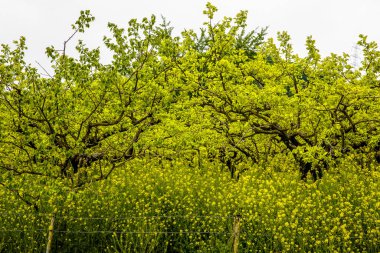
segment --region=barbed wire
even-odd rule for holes
[[[233,234],[232,232],[216,231],[185,231],[187,230],[181,231],[134,231],[112,230],[96,230],[92,231],[76,230],[49,230],[55,233],[59,233],[72,234],[74,233],[79,234],[113,234],[111,233],[120,234],[225,234],[225,235],[229,234]],[[0,233],[6,233],[17,232],[21,233],[30,232],[36,233],[37,232],[48,232],[48,230],[46,229],[24,230],[19,230],[15,229],[17,230],[0,230]]]
[[[23,233],[30,232],[34,233],[39,232],[46,232],[47,234],[48,230],[46,229],[39,229],[27,230],[13,229],[13,230],[11,229],[9,230],[0,230],[0,233],[5,233],[18,232]]]
[[[273,217],[261,218],[262,219],[253,218],[249,215],[245,216],[239,214],[235,215],[185,215],[148,215],[138,216],[134,215],[128,216],[114,216],[102,217],[80,216],[60,215],[55,215],[52,213],[41,213],[43,212],[24,214],[20,213],[0,212],[0,218],[5,218],[9,216],[20,216],[23,218],[30,218],[30,216],[40,216],[48,218],[54,217],[55,219],[76,220],[107,220],[111,221],[116,220],[127,220],[150,219],[173,219],[178,218],[195,219],[199,218],[208,219],[233,219],[239,217],[242,222],[247,222],[247,223],[255,221],[271,220],[275,220],[281,217]],[[313,220],[313,219],[308,217],[304,217],[284,218],[282,217],[280,218],[285,222],[293,223],[292,222],[300,221]],[[356,218],[354,220],[364,221],[368,224],[380,224],[380,220],[369,220],[364,217]],[[332,219],[341,219],[342,217],[335,216],[337,217],[332,217]]]
[[[233,216],[205,216],[177,215],[171,215],[167,216],[134,216],[114,217],[109,217],[105,218],[101,217],[71,217],[59,216],[55,218],[67,218],[70,220],[82,220],[80,219],[87,220],[106,220],[104,219],[114,220],[143,219],[159,219],[163,218],[167,219],[174,218],[203,218],[218,219],[222,219],[226,218],[227,219],[231,219],[235,217]]]
[[[59,233],[70,233],[89,234],[94,234],[101,233],[105,234],[106,233],[125,234],[233,234],[232,232],[230,233],[218,231],[219,232],[203,231],[111,231],[113,230],[107,231],[79,231],[81,230],[75,231],[62,231],[58,230],[52,232]]]
[[[61,218],[75,220],[73,219],[94,220],[105,220],[107,219],[112,220],[133,219],[145,219],[143,218],[149,219],[170,218],[210,218],[221,219],[225,218],[230,219],[234,218],[237,216],[229,215],[224,216],[220,215],[154,215],[134,216],[136,215],[128,216],[124,216],[116,217],[118,216],[100,217],[91,217],[87,216],[75,217],[70,217],[70,215],[55,215],[52,213],[44,213],[42,212],[25,214],[19,213],[3,212],[2,214],[0,211],[0,216],[6,217],[5,215],[10,216],[8,215],[25,216],[31,215],[40,216],[45,216],[50,217],[54,216],[55,218],[60,219]]]
[[[234,236],[234,231],[229,232],[219,231],[133,231],[111,230],[85,231],[81,230],[66,231],[62,230],[52,230],[52,232],[59,234],[101,234],[130,234],[139,235],[150,234],[157,235],[161,234],[174,235],[187,235],[198,234],[219,235],[225,235]],[[38,229],[33,230],[0,230],[0,233],[13,233],[15,232],[20,233],[24,233],[28,232],[37,233],[44,232],[48,233],[48,230]],[[279,240],[273,237],[277,236],[275,231],[272,233],[254,233],[254,238],[270,238],[275,240]],[[367,237],[365,236],[352,236],[347,238],[344,240],[349,240],[364,239]],[[248,233],[252,236],[252,233],[241,230],[239,235],[241,236]],[[304,237],[300,233],[294,236],[297,237]],[[317,239],[323,240],[329,237],[323,237]]]
[[[177,216],[145,216],[115,217],[111,218],[95,217],[63,217],[65,216],[57,217],[53,218],[57,219],[61,218],[67,220],[100,220],[113,221],[117,220],[140,219],[150,219],[173,218],[181,217],[186,218],[236,218],[236,216],[185,216],[179,215]],[[54,230],[54,232],[63,233],[109,233],[113,232],[118,233],[221,233],[223,232],[199,231],[191,231],[187,230],[173,231],[124,231],[117,230],[113,231],[108,230],[90,231],[69,231]],[[263,221],[264,219],[257,220],[244,217],[239,217],[242,224],[240,231],[243,232],[248,231],[250,227],[256,225],[251,222]],[[380,228],[380,222],[377,220],[366,220],[363,218],[358,218],[360,219],[355,219],[366,223],[362,224],[368,226],[372,228]],[[3,226],[3,229],[0,229],[0,232],[36,232],[47,231],[44,229],[27,230],[19,229],[5,229]],[[299,217],[301,218],[289,219],[283,219],[284,223],[294,224],[294,222],[304,222],[307,218]],[[272,218],[271,220],[276,220],[276,218]],[[232,225],[232,223],[228,225]]]

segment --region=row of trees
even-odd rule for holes
[[[229,171],[234,178],[254,164],[264,167],[273,160],[298,168],[304,180],[310,171],[315,181],[321,177],[324,169],[338,165],[343,159],[349,159],[368,169],[375,161],[380,162],[380,120],[378,100],[380,96],[380,53],[375,42],[368,42],[366,36],[361,36],[358,44],[362,47],[364,58],[360,67],[355,68],[349,64],[349,54],[334,55],[322,59],[312,37],[306,39],[308,54],[305,58],[293,53],[289,35],[285,31],[278,34],[278,45],[271,39],[265,39],[266,29],[247,30],[247,11],[239,12],[235,18],[225,18],[215,24],[214,15],[217,9],[208,3],[204,13],[208,18],[200,32],[186,30],[179,36],[174,36],[167,21],[157,26],[155,17],[130,21],[127,30],[110,23],[111,38],[104,38],[105,45],[113,54],[113,62],[106,64],[101,63],[99,49],[88,49],[82,40],[76,46],[79,56],[75,58],[66,54],[65,50],[72,37],[65,42],[63,51],[50,46],[46,52],[52,63],[53,74],[43,75],[24,61],[25,38],[15,41],[13,48],[3,44],[0,56],[0,185],[12,191],[27,203],[35,203],[39,198],[38,194],[20,192],[17,187],[26,180],[41,182],[51,179],[62,182],[72,189],[78,189],[89,183],[105,179],[131,159],[144,157],[160,164],[181,160],[190,166],[205,167],[217,163]],[[88,11],[83,11],[73,27],[73,34],[84,31],[94,19]]]

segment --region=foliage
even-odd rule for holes
[[[243,216],[240,247],[246,251],[378,251],[379,226],[378,164],[380,160],[380,117],[378,103],[379,95],[380,53],[376,43],[361,35],[358,45],[362,47],[364,58],[360,67],[350,66],[348,54],[321,57],[311,36],[306,39],[307,56],[301,57],[293,53],[290,37],[286,32],[278,32],[277,41],[265,37],[266,29],[247,30],[247,11],[240,11],[235,18],[226,17],[217,23],[213,18],[218,8],[208,3],[204,12],[207,19],[200,31],[186,30],[179,36],[173,36],[169,22],[156,23],[155,15],[138,21],[133,18],[125,29],[109,22],[112,38],[104,37],[104,43],[113,56],[112,62],[105,64],[100,61],[100,49],[88,49],[80,39],[76,47],[78,58],[67,55],[66,50],[77,33],[84,33],[94,19],[89,11],[82,11],[62,49],[47,48],[46,53],[51,61],[52,74],[45,70],[45,76],[23,60],[26,48],[25,37],[14,42],[14,46],[2,45],[0,60],[0,194],[1,227],[0,251],[41,251],[47,236],[45,232],[52,216],[56,218],[54,249],[61,252],[106,250],[123,252],[230,251],[233,218],[237,215]]]
[[[192,103],[199,107],[198,113],[203,113],[210,123],[208,127],[217,132],[226,139],[224,145],[235,154],[239,154],[244,157],[238,160],[249,160],[254,163],[264,164],[279,153],[288,152],[292,154],[294,161],[299,167],[303,180],[310,171],[315,181],[322,176],[322,168],[327,168],[349,155],[367,155],[367,164],[362,163],[363,167],[370,166],[373,158],[380,160],[377,153],[379,149],[378,132],[379,115],[375,105],[379,96],[377,87],[378,73],[370,74],[366,71],[378,65],[378,54],[376,42],[367,43],[364,36],[359,43],[365,51],[364,67],[356,70],[348,64],[349,56],[345,54],[341,56],[333,55],[322,59],[315,46],[315,41],[309,36],[306,42],[309,56],[302,58],[293,53],[289,35],[285,32],[278,33],[279,48],[271,38],[263,43],[258,43],[254,57],[248,57],[245,50],[236,46],[236,36],[246,27],[244,11],[237,15],[233,25],[228,17],[215,25],[208,23],[205,32],[210,39],[206,45],[201,46],[207,49],[200,51],[192,45],[198,43],[193,32],[184,32],[184,42],[185,52],[181,63],[184,85],[190,86],[190,97],[196,96]],[[214,11],[210,9],[207,13]]]
[[[22,58],[26,48],[24,37],[15,43],[16,49],[12,50],[4,44],[1,58],[1,99],[2,129],[0,157],[0,166],[3,171],[4,180],[11,180],[18,175],[31,178],[41,178],[66,179],[66,183],[72,190],[91,182],[106,179],[114,169],[143,152],[144,148],[139,142],[146,130],[161,122],[156,116],[166,101],[164,86],[164,75],[168,66],[163,65],[157,61],[158,48],[161,38],[167,35],[154,27],[155,20],[153,16],[151,20],[144,19],[141,25],[131,20],[127,38],[123,34],[123,30],[112,24],[108,24],[116,41],[105,37],[105,43],[115,54],[113,63],[109,65],[99,64],[99,49],[89,50],[80,40],[76,48],[79,54],[79,59],[74,59],[64,54],[60,55],[52,46],[47,51],[53,63],[54,75],[50,78],[42,78],[35,69],[25,63]],[[76,24],[80,24],[78,30],[82,31],[87,24],[81,25],[82,20],[88,21],[83,12]]]

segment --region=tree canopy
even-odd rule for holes
[[[370,168],[376,162],[380,162],[380,135],[379,94],[380,52],[375,42],[369,42],[366,36],[361,35],[358,44],[363,50],[364,58],[359,68],[352,67],[348,54],[321,57],[311,36],[306,39],[307,56],[301,57],[293,52],[290,37],[286,32],[278,32],[277,43],[271,38],[266,39],[266,29],[248,30],[246,11],[241,11],[233,18],[226,17],[218,22],[213,19],[217,8],[208,3],[204,13],[207,19],[200,31],[186,30],[179,36],[174,36],[168,21],[157,25],[155,16],[138,21],[133,18],[125,29],[111,23],[107,25],[113,36],[104,38],[104,44],[113,55],[113,62],[105,64],[100,61],[100,49],[88,49],[80,39],[76,46],[78,57],[69,56],[65,50],[77,33],[85,32],[94,18],[89,11],[83,11],[73,27],[73,33],[64,44],[64,50],[48,47],[46,52],[52,63],[53,74],[45,76],[23,59],[26,48],[25,38],[15,41],[13,47],[3,44],[0,56],[0,155],[1,185],[12,190],[17,189],[17,177],[36,182],[45,182],[47,178],[59,181],[71,189],[78,189],[92,182],[106,179],[117,169],[122,169],[125,163],[137,157],[161,164],[172,164],[176,162],[199,168],[212,167],[216,164],[236,178],[252,166],[261,166],[264,171],[270,164],[279,170],[298,169],[304,180],[310,172],[315,180],[322,177],[323,171],[340,163],[352,162],[363,168]],[[38,198],[38,192],[27,195],[17,192],[18,196],[28,203]]]

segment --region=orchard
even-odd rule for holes
[[[307,56],[301,57],[293,52],[290,36],[285,32],[279,32],[276,40],[266,37],[266,29],[248,30],[247,11],[241,11],[233,18],[213,19],[218,8],[208,3],[204,11],[205,21],[199,31],[185,30],[176,37],[168,21],[157,22],[155,15],[141,20],[132,19],[125,29],[109,22],[108,27],[113,36],[104,38],[104,45],[113,56],[110,64],[100,61],[100,49],[89,49],[83,40],[74,41],[76,33],[84,33],[94,19],[89,11],[82,11],[63,49],[48,47],[46,53],[51,63],[52,74],[47,75],[25,61],[26,40],[23,36],[12,45],[1,45],[0,70],[0,252],[165,252],[378,252],[380,248],[380,171],[380,52],[377,44],[361,34],[357,45],[362,49],[363,59],[359,66],[351,66],[349,54],[321,56],[311,36],[306,39]],[[65,48],[76,44],[77,56],[69,56]]]

